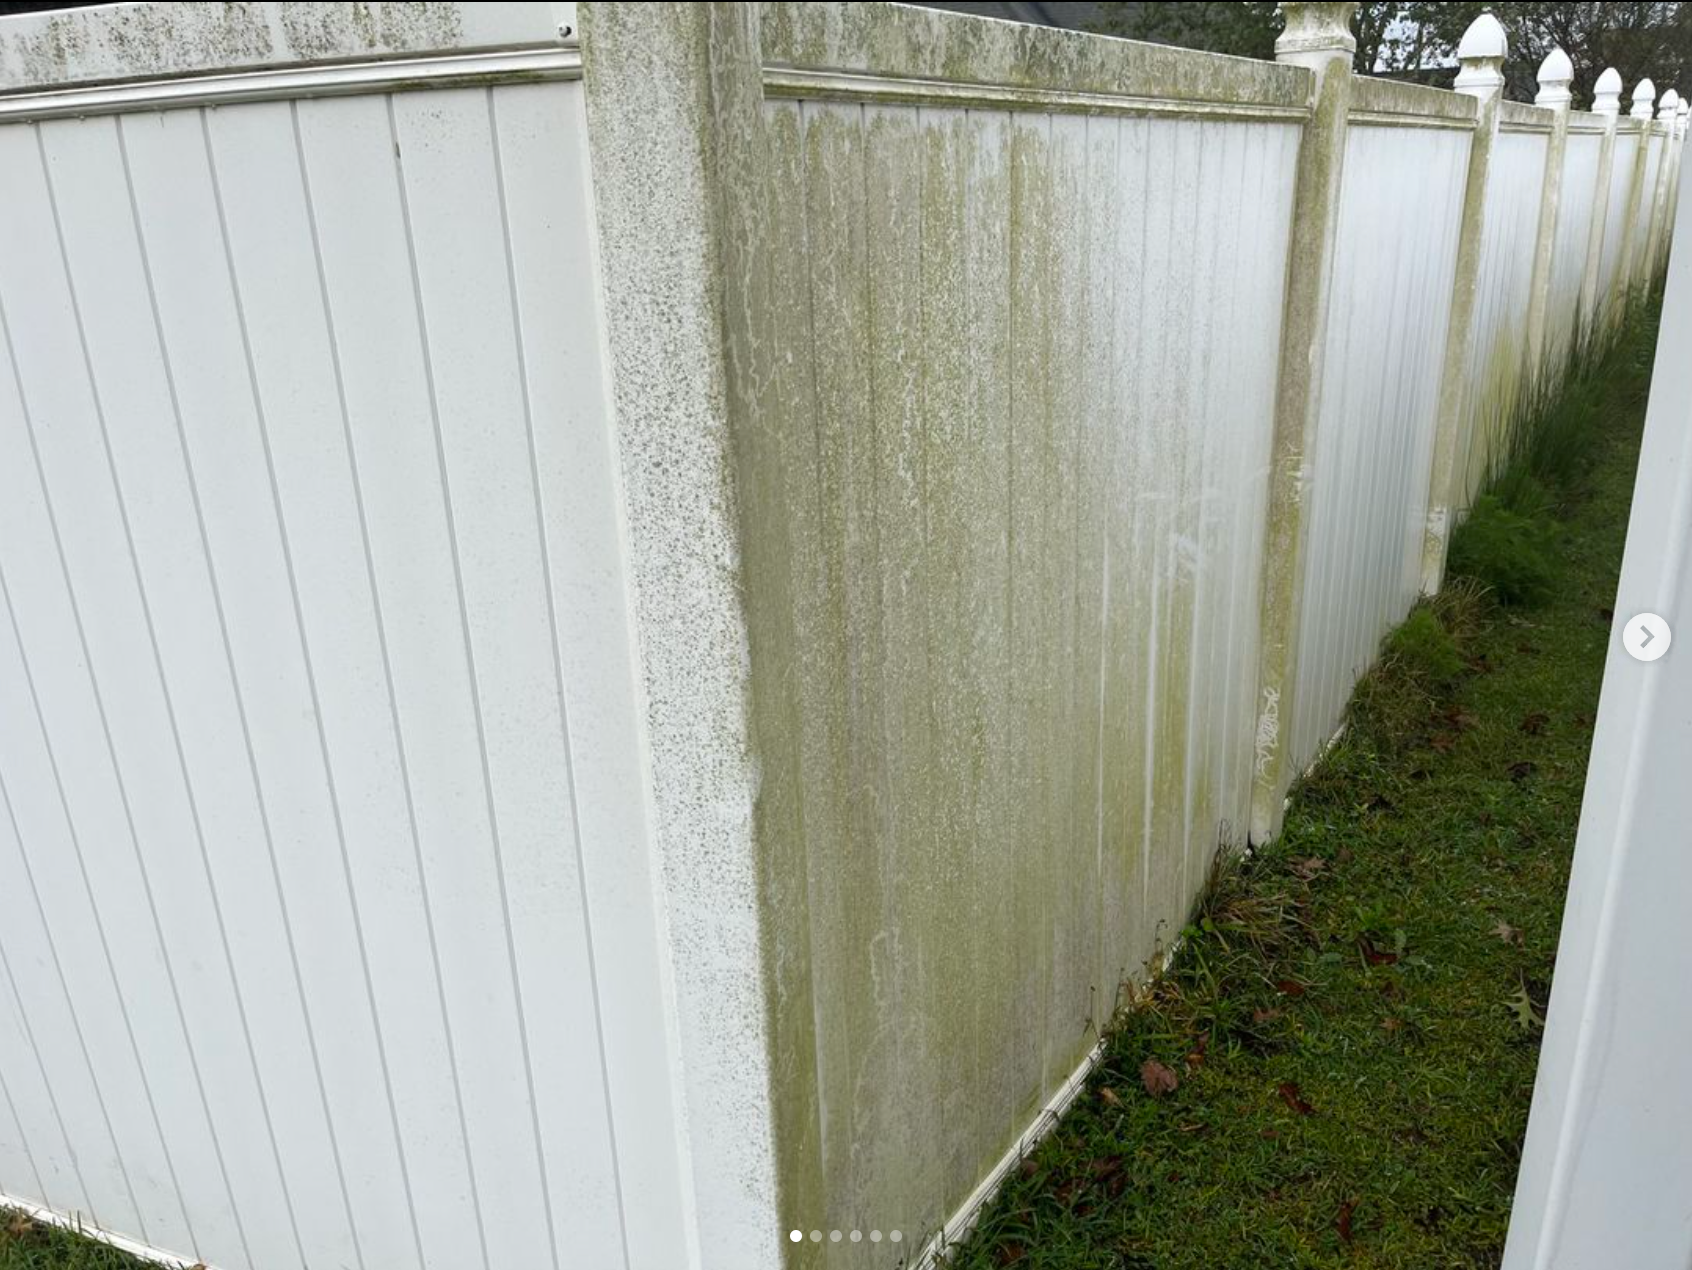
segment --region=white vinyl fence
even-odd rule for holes
[[[1612,71],[1592,115],[1569,115],[1566,62],[1548,61],[1539,106],[1500,102],[1503,32],[1487,17],[1469,33],[1457,93],[1352,76],[1348,4],[1291,4],[1279,63],[1260,63],[882,4],[141,4],[0,20],[0,1196],[126,1243],[231,1270],[340,1266],[697,1270],[893,1266],[964,1227],[1016,1150],[1069,1096],[1121,991],[1167,955],[1217,850],[1276,832],[1287,787],[1324,747],[1385,632],[1442,576],[1446,542],[1514,425],[1582,347],[1614,331],[1665,258],[1685,113],[1645,83],[1624,121]]]
[[[1546,1029],[1503,1265],[1506,1270],[1571,1270],[1592,1265],[1669,1266],[1692,1264],[1692,1229],[1687,1220],[1685,1181],[1692,1169],[1692,1092],[1679,1074],[1692,1028],[1692,1001],[1680,987],[1692,973],[1684,900],[1692,881],[1684,835],[1692,816],[1692,663],[1682,643],[1651,663],[1635,661],[1622,642],[1643,612],[1665,618],[1674,640],[1686,640],[1692,620],[1692,391],[1692,261],[1681,244],[1668,264],[1661,327],[1627,539]]]

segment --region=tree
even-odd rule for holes
[[[1141,40],[1268,60],[1274,57],[1274,40],[1284,26],[1277,3],[1106,3],[1098,6],[1102,14],[1094,26],[1100,32]],[[1409,3],[1360,3],[1354,29],[1359,43],[1354,67],[1361,73],[1373,73],[1381,57],[1396,49],[1405,34]]]
[[[1552,48],[1561,46],[1574,63],[1576,106],[1589,108],[1593,83],[1605,68],[1614,66],[1629,91],[1642,78],[1651,77],[1659,93],[1669,88],[1692,87],[1692,4],[1658,2],[1540,3],[1419,3],[1411,6],[1410,19],[1430,30],[1444,57],[1451,57],[1464,30],[1482,11],[1490,7],[1505,28],[1510,45],[1505,67],[1507,96],[1530,101],[1537,90],[1537,69]]]
[[[1155,3],[1105,3],[1097,6],[1102,14],[1093,27],[1099,32],[1134,39],[1259,59],[1273,59],[1274,41],[1283,26],[1276,3],[1247,2]]]
[[[1455,51],[1466,28],[1489,8],[1506,28],[1510,48],[1505,67],[1507,97],[1530,102],[1537,91],[1537,68],[1553,47],[1562,47],[1574,62],[1576,105],[1589,107],[1593,82],[1606,67],[1615,66],[1628,88],[1648,76],[1660,92],[1671,87],[1692,95],[1692,3],[1615,1],[1424,2],[1360,4],[1354,26],[1358,47],[1354,63],[1357,72],[1449,86],[1455,71]],[[1114,35],[1258,58],[1272,58],[1274,39],[1282,25],[1276,5],[1264,3],[1214,3],[1180,4],[1116,3],[1102,5],[1097,29]]]

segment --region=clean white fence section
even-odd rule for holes
[[[1333,733],[1380,640],[1443,568],[1444,537],[1547,374],[1566,364],[1585,291],[1607,339],[1661,258],[1681,125],[1633,119],[1604,167],[1612,119],[1498,102],[1503,34],[1480,22],[1459,93],[1353,78],[1344,5],[1291,4],[1281,65],[875,4],[162,5],[0,20],[0,1197],[229,1270],[878,1268],[965,1224],[1015,1150],[1069,1095],[1123,989],[1168,954],[1219,846],[1275,832],[1285,790]],[[904,1244],[786,1240],[790,1230],[902,1232]]]
[[[553,1266],[682,1263],[681,1202],[650,881],[644,857],[633,665],[627,641],[580,84],[541,83],[190,107],[0,125],[0,314],[7,354],[0,366],[0,773],[0,956],[5,972],[0,1068],[18,1127],[4,1126],[4,1191],[221,1266]]]
[[[1692,256],[1680,246],[1669,263],[1661,329],[1628,535],[1546,1030],[1505,1257],[1504,1270],[1565,1270],[1596,1265],[1674,1266],[1692,1263],[1692,1229],[1687,1220],[1685,1181],[1692,1169],[1692,1088],[1682,1077],[1683,1057],[1692,1034],[1692,1001],[1680,988],[1692,974],[1684,901],[1692,885],[1692,860],[1684,846],[1692,817],[1692,660],[1684,643],[1692,622],[1692,368],[1685,352],[1692,337]],[[1641,664],[1623,650],[1623,633],[1641,611],[1666,618],[1678,643],[1658,661]]]

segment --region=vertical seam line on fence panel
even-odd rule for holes
[[[35,129],[66,289],[76,326],[80,353],[124,539],[130,567],[178,763],[196,839],[203,855],[205,846],[197,799],[189,782],[172,694],[166,681],[151,608],[144,585],[127,506],[110,441],[107,422],[78,298],[41,127]],[[251,1252],[232,1186],[223,1149],[217,1130],[170,954],[167,949],[150,877],[131,816],[125,781],[117,776],[151,919],[160,945],[163,962],[184,1045],[233,1218],[245,1255],[251,1261]],[[113,767],[117,772],[116,749],[108,730],[107,741]],[[89,674],[92,681],[95,672],[90,659]],[[178,1194],[186,1214],[187,1200]],[[43,483],[43,500],[49,499]],[[113,120],[114,134],[120,126]]]
[[[260,819],[301,1006],[308,1033],[310,1029],[289,915],[281,891],[272,833],[228,633],[227,622],[187,439],[172,362],[166,341],[150,259],[141,220],[123,125],[119,120],[119,146],[142,273],[152,313],[161,366],[169,398],[222,641]],[[261,1105],[291,1231],[303,1264],[304,1253],[296,1216],[252,1037],[245,1001],[236,978],[235,1002]],[[234,971],[226,924],[207,861],[208,883],[212,888],[216,921],[224,953]]]
[[[83,856],[80,839],[70,815],[69,802],[64,790],[57,759],[53,750],[21,631],[5,577],[4,567],[0,564],[0,599],[4,600],[19,655],[19,661],[35,713],[45,755],[52,773],[56,791],[83,883],[96,931],[107,965],[108,972],[130,1042],[132,1052],[162,1146],[162,1130],[140,1060],[134,1032],[118,981],[116,971]],[[144,1239],[148,1238],[145,1229],[145,1220],[121,1153],[116,1150],[116,1138],[98,1081],[92,1078],[93,1065],[78,1023],[77,1030],[101,1107],[101,1113],[114,1146],[114,1154]],[[31,414],[25,397],[23,378],[13,342],[3,299],[0,297],[0,335],[3,335],[17,388],[22,414],[32,453],[36,450]],[[54,944],[50,924],[36,891],[37,904],[49,943]],[[80,634],[80,617],[75,615],[75,600],[71,595],[70,601]],[[27,864],[27,855],[20,832],[19,849]],[[88,660],[84,641],[84,656],[92,682],[92,664]],[[69,585],[60,551],[61,573],[65,574],[67,590]],[[38,481],[42,481],[38,456],[36,466]],[[57,544],[57,527],[53,525],[53,536]],[[68,1002],[71,996],[67,985],[64,989]],[[49,506],[46,510],[51,524],[52,514]],[[58,965],[58,957],[55,945],[54,960]],[[33,873],[31,869],[31,885],[34,890]]]
[[[630,1265],[626,1209],[605,1040],[603,1013],[585,861],[585,848],[578,805],[571,727],[560,643],[556,599],[552,582],[551,551],[547,533],[540,480],[533,406],[509,215],[495,91],[491,86],[485,90],[507,286],[510,301],[514,348],[519,382],[537,541],[539,550],[564,762],[564,774],[575,843],[576,877],[580,893],[590,991],[594,1015],[596,1049],[605,1104],[607,1138],[610,1151],[620,1239],[626,1267]],[[549,1230],[552,1225],[551,1196],[547,1195]]]
[[[3,941],[0,941],[0,971],[4,974],[18,1019],[35,1061],[52,1117],[67,1148],[70,1165],[90,1214],[98,1225],[99,1220],[82,1173],[78,1155],[67,1147],[71,1139],[66,1129],[55,1093],[20,994]],[[0,772],[0,802],[4,803],[7,815],[32,894],[36,895],[38,912],[40,907],[32,873],[23,854],[22,837],[3,774]],[[78,1040],[82,1043],[82,1035],[70,1003],[70,995],[61,971],[57,975]],[[43,916],[43,930],[57,972],[58,958]],[[90,1083],[94,1085],[97,1100],[100,1095],[89,1064]],[[48,1192],[38,1175],[43,1200],[48,1199]],[[27,1137],[20,1122],[20,1136],[28,1150]],[[86,1048],[83,1044],[84,1062],[88,1064]]]
[[[418,323],[420,351],[425,380],[451,558],[481,772],[509,970],[517,1016],[516,1021],[540,1185],[545,1196],[552,1270],[560,1270],[545,1156],[538,1115],[533,1068],[504,864],[500,829],[494,796],[480,688],[463,581],[463,573],[429,335],[404,166],[398,139],[393,94],[386,98],[406,247]]]
[[[294,565],[269,436],[269,432],[233,250],[211,133],[209,112],[203,107],[199,113],[211,186],[250,395],[264,461],[319,750],[343,872],[380,1067],[404,1176],[403,1149],[398,1142],[397,1119],[381,1024],[378,1017],[358,903],[353,883],[339,796],[330,757]],[[325,1113],[356,1260],[362,1269],[365,1263],[337,1133],[326,1102]],[[407,1207],[414,1206],[407,1186]]]
[[[388,641],[369,534],[367,514],[347,398],[338,331],[329,290],[316,209],[296,100],[288,103],[301,183],[304,213],[311,242],[327,342],[360,537],[385,688],[418,879],[420,900],[451,1076],[466,1169],[485,1267],[487,1258],[474,1166],[471,1157],[456,1048],[447,1009],[433,910],[418,827],[408,754],[400,724]],[[428,1264],[414,1205],[409,1215],[420,1264]],[[408,1200],[412,1190],[402,1145],[399,1156]]]

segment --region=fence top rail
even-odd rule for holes
[[[1504,99],[1500,104],[1499,121],[1501,129],[1509,131],[1550,132],[1555,125],[1556,111],[1550,107],[1533,105]]]
[[[10,97],[130,83],[294,72],[314,68],[558,50],[575,41],[575,5],[538,2],[482,4],[459,0],[434,3],[375,5],[294,1],[239,4],[203,4],[160,0],[0,17],[0,104]]]
[[[1350,117],[1353,122],[1374,125],[1431,127],[1474,128],[1478,113],[1478,102],[1470,95],[1424,85],[1369,76],[1358,76],[1352,83]]]
[[[956,105],[991,104],[1004,108],[1099,110],[1168,107],[1187,108],[1196,113],[1308,117],[1315,76],[1305,68],[941,11],[881,3],[815,4],[781,2],[761,5],[763,52],[767,90],[779,96],[862,97]]]
[[[1607,117],[1589,112],[1571,111],[1569,117],[1569,131],[1573,133],[1600,134],[1606,131],[1608,126]]]

